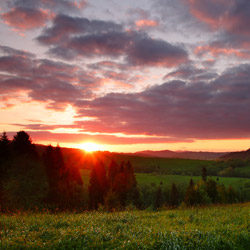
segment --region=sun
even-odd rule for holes
[[[80,148],[84,150],[85,151],[90,153],[91,152],[102,150],[102,149],[101,145],[91,142],[85,142],[87,143],[80,144],[79,147]]]

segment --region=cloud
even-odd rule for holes
[[[1,92],[0,97],[9,98],[20,92],[26,93],[28,97],[27,101],[31,100],[45,103],[49,108],[58,109],[64,109],[67,105],[72,103],[79,99],[91,98],[94,90],[99,87],[101,83],[101,79],[97,77],[91,72],[87,72],[78,66],[45,59],[37,59],[31,54],[9,48],[5,46],[1,46],[0,51],[2,55],[0,54],[0,75],[0,88]]]
[[[135,23],[135,24],[138,28],[151,27],[155,27],[159,25],[160,24],[156,21],[148,19],[139,19],[141,20],[137,20]]]
[[[250,138],[250,116],[247,108],[250,104],[250,86],[249,82],[250,76],[250,65],[246,64],[229,69],[215,79],[208,81],[193,82],[179,81],[170,81],[160,85],[153,86],[141,92],[131,94],[111,93],[91,101],[80,101],[75,104],[78,109],[79,117],[86,116],[94,118],[94,120],[86,121],[82,124],[87,131],[96,132],[134,134],[142,134],[174,137],[181,138],[206,139],[219,138]]]
[[[85,0],[52,0],[54,1],[48,0],[18,0],[14,1],[8,0],[2,4],[4,8],[3,8],[5,12],[1,14],[1,18],[3,19],[6,24],[12,27],[17,31],[25,31],[40,28],[46,25],[46,23],[54,17],[56,13],[79,13],[80,9],[84,8],[87,3]]]
[[[41,9],[38,10],[30,8],[19,7],[17,8],[11,9],[10,11],[5,13],[1,15],[2,18],[6,24],[13,27],[18,30],[30,30],[43,27],[50,17],[49,11]]]
[[[79,13],[79,10],[86,7],[87,3],[87,0],[13,0],[5,0],[2,4],[4,9],[19,8],[25,8],[40,9],[40,8],[44,9],[48,9],[52,11],[54,13]]]
[[[184,65],[179,67],[178,69],[171,72],[164,76],[163,80],[168,80],[172,78],[177,79],[189,81],[193,81],[192,82],[196,81],[211,80],[217,77],[218,76],[217,73],[210,71],[206,68],[198,68],[191,64],[186,64]],[[211,63],[209,60],[209,67]],[[207,61],[205,61],[205,64],[207,64]]]
[[[179,45],[174,45],[162,40],[152,38],[145,33],[136,31],[125,31],[122,25],[110,22],[95,20],[90,20],[85,18],[71,17],[64,15],[60,15],[55,18],[52,27],[48,28],[45,28],[43,32],[37,39],[41,44],[50,46],[49,53],[60,58],[67,59],[99,57],[116,58],[118,57],[125,58],[125,62],[131,65],[148,66],[155,66],[172,67],[188,61],[188,53]]]
[[[248,24],[250,21],[250,2],[247,0],[218,0],[220,1],[214,0],[210,1],[204,0],[189,0],[188,2],[190,9],[191,13],[199,20],[207,24],[213,29],[223,29],[230,33],[234,33],[242,35],[250,35]]]
[[[32,125],[14,124],[23,128],[24,128],[27,133],[32,137],[33,141],[46,141],[53,142],[82,144],[86,142],[92,141],[96,141],[100,144],[118,145],[125,144],[131,144],[165,143],[192,142],[192,140],[181,139],[177,138],[155,137],[126,137],[121,135],[119,136],[114,135],[102,134],[92,135],[84,133],[78,134],[80,133],[54,133],[43,130],[36,129],[38,131],[29,130],[29,126],[32,130],[35,127]],[[40,129],[41,128],[47,129],[52,127],[57,128],[61,126],[46,126],[40,125]],[[15,135],[15,132],[9,132],[7,136],[11,136]]]

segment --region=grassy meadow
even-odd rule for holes
[[[199,181],[201,178],[201,176],[192,176],[172,175],[153,173],[136,173],[136,179],[139,186],[145,185],[154,186],[158,186],[162,183],[163,187],[164,186],[170,187],[174,182],[176,185],[180,185],[187,186],[191,178],[193,179],[195,183]],[[230,185],[236,189],[245,186],[250,186],[250,180],[249,178],[227,177],[218,177],[218,181],[216,177],[211,177],[219,184],[225,184],[223,185],[228,186]],[[85,188],[87,188],[89,183],[89,178],[90,170],[81,170],[81,174]]]
[[[39,213],[3,214],[0,217],[1,232],[0,237],[0,249],[8,250],[13,249],[49,249],[53,250],[70,249],[178,249],[249,249],[250,241],[250,203],[239,204],[207,207],[203,208],[190,208],[171,210],[163,210],[156,212],[147,210],[141,211],[132,210],[113,213],[98,211],[79,213],[60,213],[52,214],[48,212]]]

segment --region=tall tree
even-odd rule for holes
[[[112,160],[108,168],[107,179],[108,179],[109,187],[112,189],[114,185],[115,178],[118,173],[119,169],[119,165],[112,159]]]
[[[8,158],[10,154],[10,140],[9,140],[7,135],[6,132],[3,132],[0,138],[0,161],[2,161],[8,159]]]
[[[12,141],[12,144],[15,151],[20,154],[29,154],[32,156],[37,156],[37,152],[34,144],[32,144],[32,141],[29,135],[24,131],[19,131],[14,137]]]
[[[179,202],[179,192],[175,184],[176,183],[173,183],[171,188],[170,197],[170,205],[176,207],[174,206],[178,206]]]
[[[189,183],[189,187],[188,185],[185,196],[184,201],[186,205],[191,206],[198,204],[202,203],[201,202],[201,198],[199,190],[196,190],[195,187],[193,180],[191,179]]]
[[[154,208],[156,209],[160,208],[163,204],[164,203],[162,190],[161,186],[159,186],[156,191],[155,194]]]
[[[49,186],[49,190],[48,199],[51,202],[55,202],[64,207],[66,206],[68,207],[72,205],[77,203],[80,198],[78,194],[82,186],[82,181],[80,180],[80,176],[79,169],[72,168],[66,165],[61,149],[59,145],[55,148],[50,145],[46,149],[44,156],[44,161],[48,179]]]
[[[89,202],[90,208],[92,208],[96,209],[100,203],[103,206],[105,197],[108,191],[108,183],[106,174],[106,170],[102,162],[98,162],[93,168],[90,175],[89,188]]]
[[[7,159],[9,158],[10,154],[10,141],[8,138],[6,133],[4,131],[0,138],[0,208],[3,201],[3,182],[6,176],[7,167],[6,164],[5,165]]]
[[[202,180],[205,182],[207,179],[207,172],[206,167],[202,167]]]

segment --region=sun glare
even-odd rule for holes
[[[87,152],[92,152],[102,150],[102,149],[101,145],[94,143],[90,142],[86,142],[86,143],[80,145],[80,148]]]

